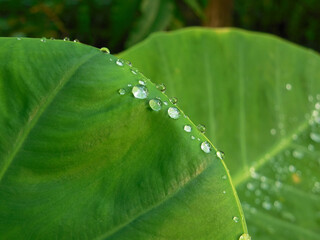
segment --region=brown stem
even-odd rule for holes
[[[204,23],[205,26],[214,27],[224,27],[231,26],[232,24],[232,16],[233,4],[233,0],[210,0],[208,4],[208,6],[205,11],[206,15],[206,19]]]

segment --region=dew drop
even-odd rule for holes
[[[190,125],[185,125],[184,127],[184,131],[189,132],[191,132],[192,128]]]
[[[168,102],[166,101],[162,102],[165,104],[163,105],[168,105]]]
[[[205,133],[206,129],[204,125],[200,124],[198,124],[197,128],[201,133]]]
[[[166,86],[162,83],[161,84],[157,84],[156,86],[158,90],[159,89],[161,92],[165,92],[166,88]]]
[[[17,37],[17,40],[21,40],[21,38],[19,37]]]
[[[292,85],[288,83],[286,84],[286,88],[289,92],[292,88]]]
[[[126,92],[127,91],[123,88],[122,88],[118,90],[118,92],[120,95],[124,95]]]
[[[148,91],[146,87],[142,85],[137,85],[132,88],[132,92],[135,98],[142,99],[143,99],[147,98],[148,94]]]
[[[226,191],[224,189],[223,194],[226,194]]]
[[[273,206],[274,204],[274,206],[277,210],[281,210],[282,206],[282,203],[276,200],[276,202],[275,200]]]
[[[101,49],[100,47],[100,51],[107,54],[110,54],[110,50],[106,47],[102,47]]]
[[[314,145],[310,144],[308,146],[308,150],[310,151],[314,151]]]
[[[320,135],[316,133],[311,132],[310,134],[310,138],[315,142],[320,143]]]
[[[81,42],[77,39],[73,39],[75,40],[72,42],[79,43]]]
[[[191,139],[194,140],[196,138],[193,136],[191,136]]]
[[[124,61],[121,59],[117,59],[116,63],[117,65],[122,67],[123,65],[124,67]]]
[[[129,84],[126,86],[131,87],[132,87],[132,84]]]
[[[225,155],[224,152],[220,151],[217,151],[216,154],[219,159],[223,160]]]
[[[135,76],[137,73],[137,71],[132,69],[131,71]]]
[[[233,220],[234,222],[238,223],[239,222],[239,218],[235,216],[234,215]]]
[[[276,133],[276,128],[275,130],[274,128],[270,130],[271,135],[275,135]]]
[[[315,109],[320,110],[320,103],[318,101],[315,105]]]
[[[202,151],[206,153],[210,153],[211,152],[211,148],[210,144],[206,141],[201,143],[201,147]]]
[[[125,63],[130,67],[132,67],[132,63],[130,61],[126,60],[125,59]]]
[[[304,155],[303,152],[297,151],[299,150],[294,150],[292,154],[294,158],[301,159],[305,156]]]
[[[168,110],[168,114],[170,118],[177,119],[180,117],[180,111],[175,107],[170,107]]]
[[[267,210],[270,210],[272,206],[270,202],[265,201],[262,203],[262,207]]]
[[[247,189],[251,191],[255,190],[255,187],[253,183],[249,182],[248,184],[247,182]]]
[[[171,99],[170,97],[170,101],[172,104],[176,104],[178,101],[178,99],[176,97],[172,97]]]
[[[70,41],[70,38],[68,37],[66,37],[62,40],[65,41]]]
[[[226,180],[227,178],[226,174],[225,176],[224,174],[222,177],[223,180]]]
[[[152,99],[149,101],[149,105],[152,110],[156,111],[160,111],[162,106],[162,104],[160,100],[158,99]]]
[[[39,40],[42,42],[46,42],[47,39],[44,37],[43,37]]]
[[[251,236],[249,234],[246,233],[242,234],[239,238],[239,240],[251,240]]]
[[[144,85],[146,85],[146,82],[143,80],[139,80],[139,84]]]

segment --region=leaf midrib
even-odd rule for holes
[[[0,169],[0,183],[13,161],[19,151],[23,145],[29,134],[36,124],[39,119],[58,94],[68,82],[80,67],[87,63],[92,58],[97,55],[97,52],[93,52],[95,53],[85,55],[81,58],[79,60],[74,66],[66,71],[57,85],[47,96],[39,105],[37,105],[33,111],[30,112],[34,115],[31,121],[28,121],[26,125],[19,132],[10,154],[8,156],[4,161],[3,169]]]

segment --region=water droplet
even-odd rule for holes
[[[223,160],[225,155],[223,151],[217,151],[216,154],[219,159]]]
[[[137,71],[133,70],[130,71],[135,75],[137,74]]]
[[[312,190],[313,193],[320,193],[320,182],[315,182],[313,187]]]
[[[226,174],[225,176],[224,174],[222,177],[223,180],[226,180],[227,178]]]
[[[292,85],[288,83],[286,84],[286,88],[289,92],[292,88]]]
[[[62,40],[65,41],[70,41],[70,38],[68,37],[66,37]]]
[[[196,138],[193,136],[191,136],[191,139],[194,140]]]
[[[130,61],[126,60],[125,59],[125,63],[130,67],[132,67],[132,63]]]
[[[274,206],[277,210],[281,210],[282,206],[282,203],[276,200],[276,202],[275,200],[273,206],[274,204]]]
[[[315,105],[315,108],[318,110],[320,110],[320,103],[318,101]]]
[[[204,142],[202,142],[201,145],[201,149],[206,153],[210,153],[211,152],[211,148],[210,144],[206,141]]]
[[[239,238],[239,240],[251,240],[251,236],[249,234],[246,233],[242,234]]]
[[[270,210],[272,206],[270,202],[265,201],[262,203],[262,207],[267,210]]]
[[[204,125],[200,124],[198,124],[197,128],[201,133],[205,133],[206,129]]]
[[[17,37],[17,40],[21,40],[21,38],[19,37]]]
[[[249,182],[248,184],[247,182],[247,189],[251,191],[255,190],[255,187],[253,183]]]
[[[224,189],[223,194],[226,194],[226,191]]]
[[[168,110],[168,114],[170,118],[177,119],[180,117],[180,111],[175,107],[170,107]]]
[[[159,89],[161,92],[165,92],[166,88],[166,86],[162,83],[161,84],[157,84],[156,86],[158,90]]]
[[[189,132],[191,132],[192,128],[190,125],[185,125],[184,127],[184,131]]]
[[[172,104],[176,104],[178,101],[178,99],[174,97],[172,97],[171,99],[170,97],[170,101]]]
[[[39,40],[42,42],[46,42],[47,39],[44,37],[43,37]]]
[[[199,141],[202,139],[198,138],[196,139]]]
[[[146,87],[142,85],[137,85],[132,88],[132,92],[135,98],[142,99],[143,99],[147,98],[148,94],[148,91]]]
[[[132,84],[129,84],[126,86],[131,87],[132,87]]]
[[[110,50],[106,47],[102,47],[101,49],[100,47],[100,51],[107,54],[110,54]]]
[[[314,151],[314,145],[310,144],[308,146],[308,150],[310,151]]]
[[[297,151],[299,150],[294,150],[292,154],[293,156],[294,157],[298,159],[302,159],[304,156],[303,152]]]
[[[123,65],[124,67],[124,61],[121,59],[117,59],[116,63],[117,65],[122,67]]]
[[[50,40],[55,40],[55,38],[54,37],[50,37]]]
[[[274,128],[270,130],[271,135],[275,135],[276,133],[276,128],[275,130]]]
[[[139,80],[139,84],[144,85],[146,85],[146,82],[143,80]]]
[[[165,104],[163,105],[168,105],[168,102],[166,101],[162,102]]]
[[[266,183],[264,182],[263,181],[260,185],[261,188],[265,190],[267,190],[269,187],[270,186]]]
[[[314,141],[318,143],[320,143],[320,134],[315,133],[311,132],[313,133],[310,133],[310,138]]]
[[[234,222],[238,223],[239,222],[239,218],[235,216],[234,215],[233,220]]]
[[[160,111],[162,106],[162,104],[160,100],[158,99],[152,99],[149,101],[149,105],[152,110],[156,111]]]
[[[73,39],[75,40],[72,42],[79,43],[81,42],[77,39]]]
[[[118,90],[118,92],[120,95],[124,95],[126,92],[127,91],[123,88],[122,88]]]

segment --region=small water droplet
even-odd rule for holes
[[[255,190],[255,187],[253,183],[249,182],[248,184],[247,182],[247,189],[251,191]]]
[[[21,38],[19,37],[17,37],[17,40],[21,40]]]
[[[163,105],[168,105],[168,102],[166,101],[162,102],[165,104]]]
[[[314,141],[318,143],[320,143],[320,134],[315,133],[311,132],[310,134],[310,138]]]
[[[320,110],[320,103],[318,101],[315,105],[315,108],[318,110]]]
[[[132,63],[130,61],[126,60],[125,59],[125,63],[130,67],[132,67]]]
[[[116,63],[117,65],[122,67],[123,65],[124,67],[124,61],[121,59],[117,59]]]
[[[65,41],[70,41],[70,38],[68,37],[66,37],[62,40]]]
[[[146,85],[146,82],[143,80],[139,80],[139,84],[144,85]]]
[[[223,194],[226,194],[226,191],[224,189]]]
[[[176,104],[178,101],[178,99],[176,97],[172,97],[171,99],[170,97],[170,101],[172,104]]]
[[[211,152],[211,148],[210,144],[206,141],[201,143],[201,147],[202,151],[206,153],[210,153]]]
[[[239,238],[239,240],[251,240],[251,236],[249,234],[246,233],[242,234]]]
[[[272,128],[270,131],[271,135],[275,135],[276,133],[276,129]]]
[[[219,159],[223,160],[225,155],[223,151],[217,151],[216,154]]]
[[[200,124],[198,124],[197,128],[201,133],[205,133],[206,129],[204,125]]]
[[[156,86],[158,90],[159,89],[161,92],[165,92],[166,88],[166,86],[162,83],[161,84],[157,84]]]
[[[55,38],[54,37],[50,37],[50,40],[55,40]]]
[[[189,132],[191,132],[192,128],[190,125],[185,125],[184,127],[184,131]]]
[[[131,72],[135,75],[138,73],[134,70],[131,70]]]
[[[191,136],[191,139],[194,140],[196,138],[193,136]]]
[[[196,139],[199,141],[202,139],[198,138]]]
[[[228,179],[227,178],[227,175],[223,175],[222,178],[224,180]]]
[[[281,210],[282,206],[282,203],[276,200],[276,202],[275,200],[273,206],[274,204],[274,206],[277,210]]]
[[[126,92],[127,91],[123,88],[122,88],[118,90],[118,92],[120,95],[124,95]]]
[[[270,202],[265,201],[262,203],[262,207],[267,210],[270,210],[272,206]]]
[[[304,155],[303,152],[297,151],[299,150],[294,150],[292,154],[294,158],[301,159],[305,156]]]
[[[308,146],[308,150],[310,151],[314,151],[314,145],[310,144]]]
[[[233,220],[234,222],[238,223],[239,222],[239,218],[235,216],[234,215]]]
[[[110,50],[106,47],[102,47],[101,49],[100,47],[100,51],[107,54],[110,54]]]
[[[149,101],[149,105],[152,110],[156,111],[160,111],[162,106],[162,104],[160,100],[158,99],[152,99]]]
[[[180,117],[180,111],[175,107],[170,107],[168,110],[168,114],[170,118],[177,119]]]
[[[132,87],[132,84],[129,84],[126,86],[131,87]]]
[[[39,40],[42,42],[46,42],[47,39],[44,37],[43,37]]]
[[[77,39],[73,39],[75,40],[72,42],[79,43],[81,42]]]
[[[286,88],[289,92],[292,88],[292,85],[288,83],[286,84]]]
[[[147,98],[148,94],[148,91],[146,87],[142,85],[137,85],[132,88],[132,92],[135,98],[142,99],[143,99]]]

